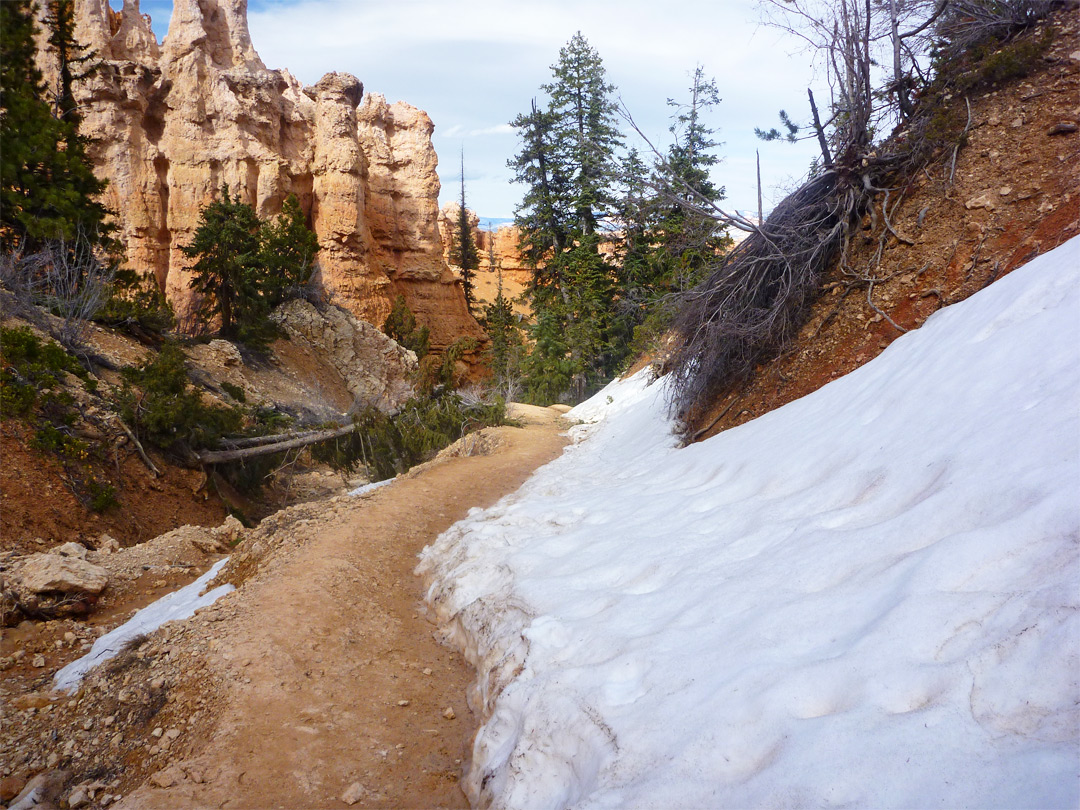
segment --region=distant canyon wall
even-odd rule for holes
[[[460,336],[484,337],[467,310],[460,285],[445,263],[439,230],[437,157],[431,142],[433,124],[425,112],[401,102],[390,105],[378,94],[364,94],[361,82],[346,73],[329,73],[313,86],[304,86],[285,70],[268,70],[252,46],[247,23],[247,0],[175,0],[167,36],[159,46],[137,0],[125,0],[121,12],[111,11],[108,0],[76,0],[76,38],[103,60],[98,70],[76,87],[95,172],[109,181],[104,202],[117,214],[120,234],[130,267],[154,275],[183,319],[194,309],[187,259],[180,249],[192,240],[201,210],[225,183],[264,218],[278,213],[287,194],[296,193],[319,240],[322,282],[341,304],[363,319],[381,326],[396,294],[403,293],[419,320],[431,328],[432,347],[439,351]],[[56,65],[47,45],[42,45],[40,61],[48,81],[55,82]]]
[[[491,303],[497,295],[500,275],[504,298],[512,299],[515,311],[528,317],[532,310],[519,298],[532,282],[534,270],[525,265],[518,247],[520,230],[514,225],[503,226],[493,231],[480,230],[478,214],[466,209],[471,232],[479,253],[479,267],[474,280],[477,300],[482,303]],[[451,257],[457,235],[460,204],[452,202],[443,206],[439,212],[439,229],[441,234],[444,260],[459,278],[461,269],[455,265]]]

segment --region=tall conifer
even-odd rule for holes
[[[97,240],[109,229],[104,222],[108,212],[96,198],[105,189],[105,183],[94,176],[87,157],[85,140],[79,135],[74,117],[55,117],[47,102],[41,74],[35,64],[33,4],[27,0],[2,0],[0,6],[0,133],[0,249],[11,249],[17,245],[31,252],[48,240],[63,239],[72,243],[78,238]]]
[[[479,267],[479,256],[468,215],[466,204],[463,151],[461,157],[461,176],[459,209],[450,258],[462,271],[462,286],[467,306],[470,312],[474,309],[475,303],[474,282],[475,274]]]
[[[511,122],[521,137],[521,150],[509,164],[515,171],[515,180],[527,186],[515,220],[521,232],[522,255],[536,270],[530,297],[537,319],[532,329],[533,349],[527,368],[529,394],[541,402],[565,396],[579,397],[613,375],[616,355],[612,330],[615,305],[614,270],[600,247],[600,226],[613,212],[618,161],[615,156],[623,141],[616,122],[615,86],[608,82],[601,58],[579,31],[560,51],[558,61],[552,67],[552,81],[542,86],[551,102],[545,111],[533,101],[530,111]]]

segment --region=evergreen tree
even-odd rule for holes
[[[657,253],[652,241],[652,226],[658,204],[649,185],[649,169],[636,149],[630,149],[621,163],[620,185],[621,193],[616,210],[616,218],[621,224],[621,234],[617,242],[616,283],[619,295],[613,326],[613,342],[628,352],[634,349],[634,330],[643,323],[656,303]]]
[[[526,400],[536,404],[546,404],[556,402],[570,390],[574,372],[573,364],[569,356],[569,347],[564,337],[564,327],[558,312],[553,307],[537,312],[535,326],[529,331],[534,344],[525,362],[525,372]]]
[[[623,140],[617,124],[617,105],[614,99],[615,86],[607,82],[606,73],[601,58],[578,31],[560,52],[558,62],[552,66],[553,81],[541,87],[550,97],[550,111],[554,119],[555,144],[564,163],[576,228],[581,234],[590,235],[595,232],[599,219],[613,203],[611,191],[616,177],[615,155]]]
[[[94,176],[85,152],[85,140],[78,134],[76,117],[56,118],[45,99],[42,77],[35,64],[33,4],[28,0],[4,0],[0,7],[0,135],[0,249],[9,250],[18,245],[31,252],[49,240],[62,239],[72,243],[78,238],[98,239],[110,229],[104,222],[108,211],[95,199],[106,186]],[[71,39],[72,53],[80,51],[76,43]],[[79,78],[72,72],[71,82]]]
[[[463,153],[461,154],[461,183],[458,219],[454,236],[452,242],[450,260],[462,270],[462,286],[468,310],[472,312],[475,304],[474,277],[479,267],[479,256],[475,240],[474,240],[466,206]]]
[[[270,309],[291,297],[295,297],[311,278],[315,265],[315,257],[319,249],[317,237],[308,227],[302,208],[295,194],[290,194],[284,202],[281,213],[273,222],[262,225],[260,232],[259,265],[264,278],[263,291]]]
[[[692,210],[724,199],[725,189],[712,181],[711,170],[721,159],[714,152],[721,144],[713,138],[717,130],[708,126],[705,117],[721,101],[714,79],[706,79],[703,68],[699,64],[692,75],[689,101],[683,103],[668,98],[668,105],[676,110],[670,129],[673,139],[664,163],[658,171],[667,193],[658,210],[652,228],[650,240],[658,251],[656,264],[658,275],[653,284],[667,292],[688,289],[700,279],[706,267],[716,256],[731,244],[724,231],[718,231],[712,218]]]
[[[519,130],[522,143],[520,153],[507,163],[515,172],[513,181],[526,186],[522,201],[515,212],[515,222],[521,231],[520,254],[526,264],[536,270],[537,285],[542,288],[551,285],[558,286],[560,280],[542,269],[554,258],[561,254],[567,243],[568,182],[563,173],[555,142],[555,117],[552,113],[539,109],[534,98],[529,113],[519,115],[510,125]]]
[[[652,197],[648,182],[649,170],[636,149],[630,149],[621,162],[620,177],[621,196],[616,209],[616,216],[621,225],[622,234],[618,244],[619,265],[618,282],[623,299],[630,299],[636,307],[642,303],[641,297],[652,284],[652,247],[650,243],[650,230],[656,207],[656,200]]]
[[[509,164],[526,192],[514,218],[522,234],[520,246],[527,263],[536,268],[529,296],[537,319],[531,331],[534,344],[527,366],[529,392],[534,401],[552,401],[566,395],[572,384],[577,395],[604,382],[613,374],[617,355],[612,331],[616,297],[614,269],[600,250],[599,226],[612,213],[617,166],[616,153],[622,142],[615,115],[614,86],[608,82],[601,58],[579,32],[560,51],[558,62],[552,66],[552,81],[542,87],[551,100],[548,109],[540,110],[534,99],[530,111],[511,122],[521,136],[521,151]],[[551,375],[550,379],[538,379],[535,375]]]
[[[228,186],[222,186],[220,199],[214,201],[201,211],[199,223],[193,241],[182,249],[185,255],[196,260],[189,269],[194,273],[189,286],[204,296],[201,313],[205,317],[220,316],[220,334],[226,338],[243,337],[241,327],[256,324],[266,313],[267,309],[261,295],[260,282],[260,221],[250,206],[231,196]]]
[[[74,0],[49,0],[45,21],[49,33],[48,42],[56,55],[58,71],[58,85],[53,92],[56,117],[78,124],[77,104],[74,94],[74,82],[89,76],[96,64],[96,55],[74,38],[75,18]]]
[[[220,334],[227,338],[235,338],[256,346],[262,345],[278,333],[268,316],[273,307],[300,294],[313,272],[318,243],[315,234],[308,229],[302,209],[295,195],[287,196],[280,214],[271,222],[261,222],[251,206],[232,196],[228,186],[222,186],[219,198],[202,209],[194,240],[182,249],[185,255],[194,259],[190,287],[203,295],[199,314],[205,321],[220,316]]]
[[[497,269],[497,295],[491,303],[484,306],[483,315],[483,325],[490,341],[490,363],[494,385],[508,400],[515,396],[523,353],[523,341],[511,301],[504,296],[501,269]]]
[[[418,359],[422,360],[429,353],[429,331],[427,326],[418,326],[414,315],[408,306],[404,296],[399,294],[394,301],[390,312],[384,322],[383,329],[384,333],[402,346],[415,352]]]

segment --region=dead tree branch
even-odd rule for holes
[[[346,426],[321,431],[284,440],[279,436],[261,445],[239,449],[219,451],[206,451],[196,454],[197,461],[203,464],[215,464],[242,460],[281,452],[344,436],[356,428],[351,424]]]

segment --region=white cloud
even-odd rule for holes
[[[805,55],[790,56],[799,45],[772,29],[758,27],[753,0],[687,0],[674,6],[636,0],[540,0],[536,3],[505,0],[366,0],[251,0],[250,25],[254,44],[269,67],[286,67],[304,82],[313,83],[331,69],[355,73],[369,91],[383,93],[390,101],[404,100],[429,112],[436,126],[434,141],[445,162],[456,167],[458,150],[464,148],[467,174],[477,176],[468,189],[470,204],[485,216],[509,216],[521,194],[505,164],[518,147],[509,121],[528,108],[531,98],[543,99],[539,86],[548,80],[560,48],[579,29],[602,56],[610,78],[650,140],[666,144],[670,110],[665,100],[685,94],[690,72],[698,62],[716,78],[723,100],[714,117],[726,160],[716,178],[727,187],[731,206],[746,209],[757,207],[753,162],[755,148],[762,148],[765,193],[781,178],[804,172],[813,154],[813,145],[760,144],[752,135],[753,126],[772,126],[781,107],[800,118],[811,73]],[[452,195],[454,183],[446,182],[444,196]]]
[[[512,135],[515,129],[509,124],[501,124],[485,127],[469,129],[459,124],[454,124],[441,134],[444,139],[459,138],[469,138],[493,135]]]

